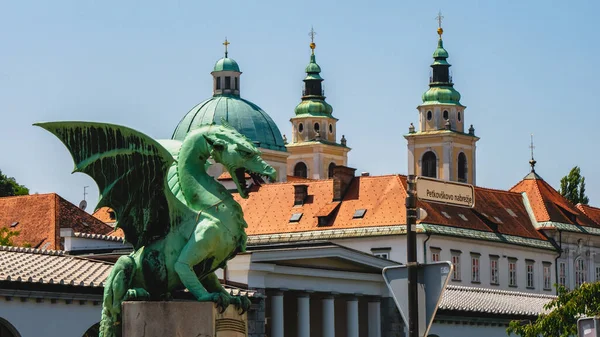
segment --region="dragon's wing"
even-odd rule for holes
[[[94,179],[98,186],[101,194],[97,208],[107,206],[115,211],[118,227],[122,228],[126,238],[136,249],[165,236],[173,226],[177,225],[185,217],[192,216],[193,212],[183,204],[177,200],[167,185],[167,173],[175,159],[170,152],[153,139],[137,131],[122,126],[88,122],[51,122],[35,124],[54,134],[66,145],[75,162],[74,172],[86,173]]]

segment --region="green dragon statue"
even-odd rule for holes
[[[209,125],[190,132],[182,142],[171,140],[159,142],[137,131],[122,126],[87,122],[51,122],[35,124],[54,134],[66,145],[75,162],[74,172],[82,172],[92,177],[98,185],[101,195],[97,208],[108,206],[115,211],[118,227],[124,231],[126,240],[134,246],[134,253],[118,259],[105,283],[100,333],[100,337],[120,337],[121,303],[130,299],[161,300],[171,299],[171,292],[186,288],[199,301],[213,301],[224,310],[230,303],[245,311],[251,305],[247,297],[230,295],[222,286],[214,272],[226,265],[227,261],[246,248],[246,225],[241,207],[224,187],[205,172],[209,158],[223,165],[231,175],[241,197],[247,198],[245,173],[249,173],[256,183],[262,182],[261,176],[274,180],[277,172],[261,159],[259,151],[251,142],[228,125]]]

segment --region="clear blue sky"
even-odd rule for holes
[[[103,121],[131,126],[155,138],[169,138],[177,123],[190,108],[211,95],[211,69],[222,54],[225,35],[231,42],[229,56],[237,60],[243,72],[240,93],[270,114],[284,134],[291,135],[289,119],[300,98],[305,67],[310,57],[308,32],[312,24],[317,32],[317,60],[324,72],[326,97],[339,121],[338,135],[345,134],[351,148],[348,165],[372,174],[407,173],[406,144],[403,136],[411,122],[418,123],[416,106],[427,87],[431,58],[437,42],[435,15],[442,10],[445,47],[449,52],[455,86],[462,94],[466,124],[473,124],[480,139],[477,154],[477,181],[480,186],[508,189],[529,172],[529,133],[535,134],[537,172],[555,187],[573,165],[581,165],[591,203],[600,206],[600,184],[598,150],[600,119],[596,102],[600,72],[597,62],[600,49],[597,24],[600,1],[503,1],[109,1],[0,1],[0,169],[35,192],[55,192],[76,204],[82,199],[83,186],[90,185],[88,200],[94,205],[98,194],[94,181],[82,174],[70,174],[74,164],[64,146],[50,134],[30,124],[40,121],[67,120]]]

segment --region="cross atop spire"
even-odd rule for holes
[[[317,33],[315,32],[313,27],[311,25],[311,32],[310,30],[309,35],[311,39],[310,47],[312,51],[312,54],[314,54],[314,49],[316,48],[316,44],[314,42],[314,38]]]
[[[437,16],[436,15],[436,19],[438,22],[438,27],[437,32],[441,40],[442,33],[443,35],[442,22],[445,16],[442,16],[442,12],[440,10]]]
[[[533,134],[531,134],[531,142],[529,147],[531,151],[531,159],[529,162],[531,166],[531,171],[534,172],[535,172],[535,166],[536,162],[534,158],[534,150],[535,148],[533,138]]]
[[[223,43],[223,44],[225,47],[225,56],[227,59],[228,55],[228,45],[231,43],[227,40],[227,36],[225,40]]]

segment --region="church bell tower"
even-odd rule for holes
[[[444,49],[442,37],[443,31],[441,24],[443,18],[440,13],[437,18],[439,25],[437,32],[439,36],[437,47],[433,54],[434,61],[431,66],[432,70],[429,83],[429,88],[422,96],[422,104],[417,107],[419,114],[419,125],[417,131],[411,122],[408,135],[404,135],[408,142],[408,160],[409,174],[417,175],[472,184],[476,184],[476,142],[480,139],[475,136],[475,131],[472,125],[465,131],[465,106],[460,103],[461,95],[454,87],[449,69],[451,65],[447,62],[448,52]]]

